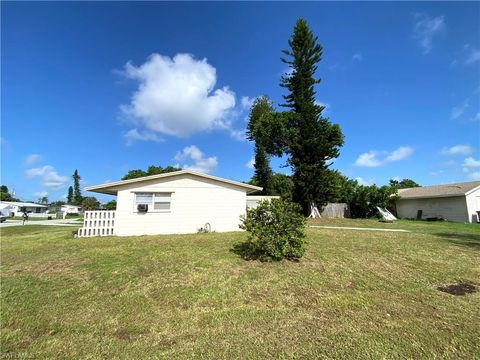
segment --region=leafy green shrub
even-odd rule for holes
[[[247,214],[242,219],[241,228],[249,232],[248,241],[237,248],[243,257],[249,259],[259,259],[263,261],[289,259],[293,260],[300,258],[304,255],[306,242],[304,233],[306,221],[304,217],[300,214],[301,209],[298,205],[281,199],[273,199],[270,201],[261,201],[255,209],[247,209]]]
[[[358,186],[352,195],[349,203],[350,215],[354,218],[366,218],[378,216],[378,211],[376,207],[386,208],[394,204],[398,197],[396,194],[396,188],[386,186],[378,187],[374,185],[370,186]]]

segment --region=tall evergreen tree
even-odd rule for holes
[[[73,202],[73,187],[71,186],[69,186],[67,196],[67,202],[68,204],[72,204]]]
[[[268,129],[265,128],[266,118],[271,116],[274,112],[273,106],[270,100],[267,96],[262,96],[254,100],[250,113],[247,128],[247,138],[251,141],[255,142],[255,158],[254,169],[255,167],[254,177],[255,183],[263,188],[262,194],[269,194],[269,183],[273,174],[270,164],[269,156],[266,150],[266,147],[270,139],[268,139]]]
[[[81,194],[80,186],[80,182],[81,178],[78,173],[77,169],[76,168],[72,177],[74,182],[73,187],[73,204],[76,205],[81,205],[83,198]]]
[[[315,86],[321,81],[314,76],[322,56],[322,47],[310,30],[305,20],[299,19],[296,23],[293,34],[289,42],[290,50],[282,51],[288,58],[281,58],[282,62],[288,64],[292,72],[283,76],[280,85],[288,90],[288,95],[284,96],[286,102],[285,106],[291,109],[287,122],[288,136],[285,151],[289,157],[289,163],[292,167],[294,188],[293,199],[302,206],[304,213],[308,214],[311,204],[316,204],[319,208],[327,203],[331,193],[330,174],[328,167],[333,159],[339,156],[339,149],[343,144],[343,137],[340,127],[322,116],[323,106],[317,105]]]

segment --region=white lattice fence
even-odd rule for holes
[[[83,227],[78,230],[78,237],[106,236],[114,235],[115,211],[85,211],[84,216],[84,222]]]

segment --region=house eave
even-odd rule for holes
[[[440,198],[459,197],[464,197],[467,195],[465,194],[446,194],[442,195],[431,195],[417,196],[401,197],[401,194],[399,200],[406,200],[421,199],[436,198]]]
[[[182,170],[173,172],[125,180],[108,183],[100,185],[90,186],[85,188],[85,190],[100,193],[111,195],[116,195],[119,190],[119,187],[130,184],[143,182],[157,179],[161,179],[166,178],[183,175],[191,175],[196,176],[207,179],[212,180],[246,189],[246,194],[254,193],[262,190],[263,188],[256,186],[235,181],[218,177],[197,172],[189,170]]]

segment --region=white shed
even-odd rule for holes
[[[480,180],[473,182],[469,182],[420,187],[401,189],[397,192],[400,198],[396,203],[397,216],[400,218],[420,218],[424,219],[431,218],[441,218],[452,221],[463,222],[479,222],[478,213],[480,210]]]
[[[60,209],[60,212],[68,214],[79,214],[83,213],[83,208],[80,206],[76,205],[64,204],[66,205],[62,205]]]
[[[122,236],[185,233],[194,233],[207,224],[212,231],[222,232],[239,230],[240,216],[245,214],[247,194],[260,191],[260,187],[187,170],[173,172],[87,187],[85,190],[117,196],[117,206],[116,211],[85,211],[84,228],[79,230],[79,236],[108,235],[112,234]],[[111,228],[104,231],[105,226]]]

